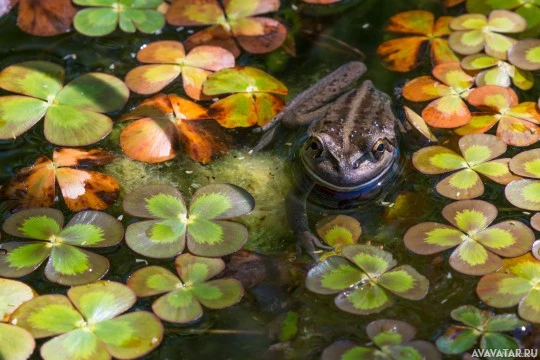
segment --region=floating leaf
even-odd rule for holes
[[[123,121],[136,120],[123,129],[120,135],[120,144],[124,153],[131,158],[148,163],[156,163],[169,160],[177,156],[179,148],[183,146],[186,152],[193,160],[204,163],[208,163],[218,156],[228,151],[230,139],[213,120],[209,120],[206,110],[202,107],[192,102],[173,94],[168,95],[160,94],[144,101],[135,109],[123,117]]]
[[[482,181],[478,174],[481,174],[498,183],[505,185],[520,178],[511,174],[508,165],[509,159],[492,160],[506,152],[506,144],[493,135],[478,134],[474,135],[467,135],[458,140],[462,156],[442,146],[430,146],[421,149],[413,154],[412,162],[416,169],[425,174],[439,174],[457,170],[461,170],[440,181],[435,188],[442,195],[455,200],[476,198],[484,193],[484,187]]]
[[[35,350],[35,340],[29,332],[21,328],[10,324],[0,323],[0,340],[2,344],[9,344],[9,346],[4,346],[0,347],[0,358],[8,360],[24,360],[29,358]]]
[[[422,223],[414,226],[407,231],[404,237],[405,246],[410,250],[421,255],[434,254],[457,246],[450,258],[449,263],[455,270],[469,275],[483,275],[495,271],[501,267],[502,263],[500,256],[513,257],[522,255],[529,251],[534,239],[534,233],[524,224],[518,221],[511,220],[489,226],[497,214],[496,208],[489,203],[479,200],[464,200],[449,204],[443,210],[443,215],[453,226],[432,222]]]
[[[33,166],[23,168],[2,188],[1,193],[4,198],[18,200],[20,208],[51,207],[54,203],[56,195],[55,182],[57,180],[65,202],[69,209],[73,211],[79,211],[87,209],[102,210],[111,206],[119,196],[119,184],[115,179],[108,175],[102,173],[86,170],[71,168],[71,166],[83,166],[102,165],[112,161],[113,157],[110,153],[102,149],[82,150],[67,148],[54,149],[52,161],[45,156],[40,156]]]
[[[438,140],[427,124],[424,119],[407,106],[404,106],[405,115],[410,124],[421,133],[424,137],[430,141],[435,142]]]
[[[469,350],[475,345],[480,337],[480,349],[490,350],[519,349],[519,343],[511,337],[505,334],[500,334],[503,332],[511,331],[517,328],[526,326],[527,322],[521,321],[515,314],[507,314],[495,315],[489,311],[483,311],[473,306],[467,305],[454,309],[451,313],[452,319],[462,322],[465,326],[457,325],[453,325],[447,329],[445,333],[437,339],[436,344],[440,351],[446,354],[460,354]]]
[[[336,255],[340,255],[341,251],[344,246],[358,243],[362,230],[360,223],[354,218],[344,215],[339,215],[335,216],[326,217],[317,223],[316,227],[319,237],[326,243],[334,248],[334,250],[326,253],[321,257],[321,261],[330,256]]]
[[[236,56],[240,55],[240,50],[237,45],[249,52],[259,54],[271,52],[283,44],[287,36],[287,30],[280,22],[271,18],[255,16],[277,11],[280,5],[278,0],[265,1],[259,0],[247,2],[243,1],[226,1],[223,8],[217,0],[206,0],[202,1],[192,0],[186,0],[179,2],[174,2],[169,8],[166,15],[166,19],[169,24],[176,26],[195,26],[212,25],[187,39],[188,48],[192,48],[198,45],[215,45],[227,49]]]
[[[377,54],[383,58],[383,65],[394,71],[405,72],[409,71],[417,67],[421,62],[427,45],[431,46],[431,57],[434,65],[438,65],[442,63],[459,61],[457,57],[448,46],[447,36],[451,33],[448,25],[452,18],[447,16],[440,17],[436,22],[432,13],[427,11],[419,10],[412,10],[399,13],[391,17],[386,28],[387,31],[400,34],[410,34],[414,36],[389,40],[381,44],[377,50]]]
[[[209,116],[215,119],[222,126],[227,128],[242,127],[248,127],[256,124],[262,126],[267,123],[284,108],[285,104],[282,98],[276,95],[286,95],[288,91],[284,84],[270,75],[258,69],[250,67],[238,67],[230,69],[224,69],[208,77],[203,90],[206,95],[218,95],[230,93],[238,93],[229,96],[211,105],[209,109]]]
[[[37,293],[30,287],[24,283],[17,281],[8,279],[0,278],[0,322],[8,322],[11,315],[21,304],[37,296]]]
[[[452,62],[438,65],[433,69],[434,78],[429,76],[425,76],[414,79],[406,84],[403,89],[403,96],[408,100],[418,102],[433,100],[422,112],[422,117],[428,125],[441,128],[453,128],[465,125],[470,121],[471,115],[466,105],[462,99],[467,98],[470,88],[473,86],[474,78],[464,72],[461,68],[459,62]]]
[[[480,71],[476,77],[476,86],[495,85],[505,87],[509,87],[512,81],[515,86],[523,90],[528,90],[532,88],[534,84],[534,77],[530,71],[522,70],[506,62],[485,54],[476,54],[465,57],[460,64],[465,70],[474,71]]]
[[[3,230],[13,236],[38,240],[27,242],[8,242],[0,245],[0,248],[6,250],[7,254],[0,257],[0,275],[7,277],[21,277],[34,271],[48,257],[49,259],[45,268],[45,276],[51,281],[64,285],[78,285],[88,283],[102,278],[108,270],[109,262],[105,257],[79,249],[84,248],[114,246],[123,239],[123,228],[120,222],[109,214],[93,211],[87,211],[76,214],[67,225],[63,228],[63,216],[61,212],[55,209],[39,208],[20,211],[7,219],[3,225]]]
[[[211,309],[221,309],[232,306],[240,301],[243,295],[243,289],[241,283],[234,279],[208,280],[219,274],[224,268],[224,260],[198,257],[190,254],[182,254],[176,258],[175,264],[178,276],[163,268],[156,266],[149,266],[136,271],[129,278],[127,284],[140,297],[144,297],[166,293],[153,303],[152,308],[155,314],[163,320],[176,323],[188,323],[196,320],[203,315],[202,305]]]
[[[540,211],[540,180],[523,179],[514,181],[508,184],[505,189],[505,195],[507,200],[515,206],[523,209],[535,211]]]
[[[338,294],[335,299],[336,306],[345,311],[363,315],[379,312],[392,304],[393,300],[387,291],[408,299],[417,300],[424,298],[427,293],[428,280],[409,266],[401,266],[394,269],[396,262],[390,253],[371,246],[361,245],[349,245],[344,247],[342,253],[344,257],[338,256],[332,256],[321,262],[310,270],[306,279],[306,287],[313,292],[323,294]]]
[[[60,295],[47,295],[36,298],[24,304],[14,313],[13,321],[29,331],[37,338],[56,336],[41,347],[41,356],[45,359],[55,359],[61,354],[72,359],[105,358],[113,357],[123,359],[128,359],[140,357],[155,349],[160,343],[163,337],[163,327],[157,318],[148,312],[138,311],[124,315],[120,315],[135,303],[135,295],[129,288],[122,284],[114,282],[99,281],[88,285],[73,287],[68,291],[68,296]],[[73,344],[80,344],[74,348]]]
[[[536,213],[531,219],[531,225],[535,230],[540,231],[540,213]]]
[[[41,118],[45,117],[45,137],[53,144],[64,146],[84,146],[97,142],[109,134],[112,129],[112,120],[102,113],[115,111],[121,109],[125,104],[129,96],[129,90],[122,81],[110,75],[99,73],[91,73],[80,76],[63,87],[64,71],[59,65],[42,61],[31,61],[9,66],[0,72],[0,88],[26,96],[0,96],[0,139],[10,139],[18,137],[38,122]]]
[[[454,19],[450,24],[450,28],[455,31],[451,33],[449,40],[449,44],[452,49],[459,54],[468,55],[477,53],[484,49],[487,54],[496,58],[503,60],[507,60],[507,52],[517,41],[499,33],[519,33],[526,29],[527,24],[526,20],[518,14],[505,10],[495,10],[490,13],[487,19],[485,15],[479,14],[468,14],[462,15]]]
[[[540,149],[532,149],[534,150],[525,151],[518,154],[512,158],[509,164],[511,171],[516,174],[522,176],[536,179],[540,179]]]
[[[152,185],[146,186],[126,196],[123,206],[125,211],[131,215],[153,219],[131,224],[126,231],[126,242],[134,251],[146,256],[158,258],[167,258],[177,255],[183,251],[186,244],[186,237],[188,250],[197,255],[216,257],[227,255],[240,249],[247,239],[247,229],[243,225],[225,220],[249,213],[254,208],[254,199],[244,190],[231,184],[212,184],[200,188],[193,196],[188,213],[182,196],[175,188],[165,185]]]
[[[216,71],[234,66],[235,62],[234,57],[230,52],[222,48],[214,46],[199,46],[194,48],[186,55],[184,47],[181,42],[173,41],[157,41],[142,47],[137,54],[137,58],[140,62],[148,64],[134,68],[126,75],[126,83],[132,91],[142,94],[153,94],[159,92],[172,82],[182,73],[183,88],[187,95],[196,100],[201,100],[203,84],[209,75]]]
[[[146,0],[128,1],[106,0],[102,1],[90,0],[73,0],[74,3],[81,6],[89,6],[89,8],[78,11],[74,19],[74,27],[78,32],[88,36],[103,36],[112,33],[118,25],[122,31],[129,33],[133,33],[137,30],[147,34],[153,33],[161,29],[165,23],[164,16],[157,9],[161,4],[162,0]]]
[[[540,279],[540,261],[536,259],[529,253],[518,258],[505,260],[503,267],[499,272],[487,275],[481,278],[477,286],[476,291],[481,300],[489,306],[500,308],[504,308],[518,305],[518,313],[520,317],[528,321],[536,323],[540,323],[540,309],[537,304],[540,304],[540,291],[534,287]]]
[[[516,44],[509,50],[508,57],[510,62],[517,67],[525,70],[529,70],[533,71],[540,70],[540,40],[536,39],[528,39],[520,41]]]
[[[25,32],[35,36],[54,36],[69,32],[71,29],[72,20],[76,13],[76,9],[73,5],[70,0],[51,0],[45,1],[19,0],[19,6],[17,24],[19,28]]]

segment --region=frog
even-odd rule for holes
[[[322,198],[321,203],[333,204],[335,208],[354,200],[368,201],[376,196],[398,166],[400,155],[398,140],[399,135],[405,131],[403,125],[393,111],[391,99],[388,95],[378,90],[370,80],[365,80],[355,87],[356,82],[368,71],[363,62],[353,61],[343,65],[298,95],[278,114],[267,124],[259,129],[265,133],[254,150],[262,150],[276,138],[280,127],[290,128],[307,127],[306,136],[297,153],[296,159],[300,166],[299,182],[286,196],[286,208],[288,223],[294,233],[298,252],[305,252],[317,261],[316,249],[332,249],[320,241],[310,230],[307,212],[307,201],[310,196]]]

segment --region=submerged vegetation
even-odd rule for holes
[[[284,202],[293,182],[292,154],[305,139],[305,131],[282,135],[283,126],[276,126],[274,152],[252,153],[255,137],[286,105],[287,96],[305,88],[284,77],[283,70],[297,61],[298,79],[321,78],[302,68],[311,61],[304,36],[324,50],[324,57],[335,52],[342,63],[360,53],[352,45],[325,32],[341,16],[382,6],[371,0],[54,0],[48,1],[0,0],[0,26],[17,27],[34,36],[61,36],[44,52],[36,56],[31,39],[23,54],[7,55],[0,68],[0,146],[13,164],[4,165],[0,190],[0,344],[0,359],[23,360],[39,354],[45,359],[169,358],[167,341],[177,357],[200,350],[191,346],[214,336],[232,336],[209,351],[234,351],[229,357],[244,358],[243,348],[236,348],[234,336],[254,336],[255,355],[272,358],[373,359],[439,359],[476,350],[518,349],[537,346],[540,320],[540,151],[540,103],[537,78],[540,67],[540,2],[514,0],[445,0],[416,9],[408,3],[384,10],[386,26],[368,56],[380,84],[393,70],[400,85],[393,94],[404,113],[402,128],[422,133],[420,145],[413,131],[404,133],[398,195],[389,183],[386,195],[350,209],[341,198],[337,210],[316,199],[306,211],[318,213],[310,225],[328,249],[318,251],[318,263],[293,253]],[[91,49],[101,46],[119,60],[108,65],[85,54],[54,52],[75,39]],[[262,332],[243,327],[259,322]],[[362,18],[362,29],[369,30],[371,20]],[[369,320],[365,336],[357,331]],[[416,340],[416,327],[420,329],[422,340]]]

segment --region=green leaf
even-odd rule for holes
[[[516,340],[509,336],[505,334],[493,333],[487,333],[482,336],[480,343],[480,347],[484,349],[509,349],[515,350],[520,348]],[[508,359],[512,359],[510,356]]]
[[[465,235],[460,231],[450,226],[433,222],[425,222],[411,227],[406,233],[404,237],[404,245],[410,250],[418,254],[424,255],[428,255],[437,253],[456,246],[462,242]]]
[[[162,342],[164,330],[161,323],[155,316],[148,312],[144,311],[137,311],[132,313],[126,314],[115,318],[115,319],[103,321],[97,324],[94,331],[95,335],[103,342],[109,353],[114,357],[120,359],[128,359],[139,358],[147,354],[156,348]]]
[[[387,332],[382,332],[373,337],[373,341],[377,346],[382,348],[384,346],[398,345],[402,343],[403,342],[403,338],[401,334],[394,332],[389,331]]]
[[[182,252],[185,247],[185,232],[182,232],[179,226],[176,233],[170,226],[171,221],[176,225],[181,225],[182,223],[171,220],[167,221],[153,220],[143,221],[131,224],[127,227],[125,237],[127,245],[134,251],[142,255],[157,258],[167,258],[175,256]],[[153,236],[162,235],[158,238],[153,238]],[[168,235],[171,237],[163,237],[163,235]],[[172,237],[174,233],[175,237]]]
[[[50,281],[69,286],[81,285],[93,282],[102,278],[107,272],[109,268],[109,261],[103,256],[74,247],[70,245],[59,245],[53,247],[50,258],[45,268],[45,276]]]
[[[44,101],[24,96],[2,96],[0,99],[0,139],[12,139],[18,137],[35,125],[38,121],[42,119],[46,112],[48,104]]]
[[[248,230],[244,225],[237,223],[226,221],[211,221],[203,219],[197,219],[188,225],[187,238],[187,248],[195,255],[210,257],[218,257],[227,255],[238,251],[248,239]]]
[[[505,189],[505,196],[507,200],[515,206],[523,209],[535,211],[540,211],[540,180],[534,180],[524,179],[514,181],[507,185]]]
[[[85,9],[78,11],[73,20],[74,26],[77,31],[78,32],[87,36],[93,36],[95,37],[107,35],[113,32],[117,26],[119,14],[111,9],[103,8],[96,9]]]
[[[524,296],[531,290],[532,286],[528,280],[511,274],[494,273],[496,274],[489,274],[481,278],[477,286],[476,291],[480,299],[489,306],[501,308],[517,305]]]
[[[168,270],[158,266],[147,266],[134,272],[128,279],[127,284],[135,293],[139,297],[146,297],[172,291],[182,286],[182,284],[178,277]]]
[[[136,296],[130,288],[118,282],[104,281],[98,281],[88,285],[72,287],[68,292],[68,297],[84,316],[89,321],[94,323],[112,319],[130,308],[136,302]]]
[[[217,275],[223,271],[225,267],[225,264],[222,259],[205,258],[194,256],[190,254],[182,254],[176,258],[175,265],[178,273],[183,282],[187,285],[201,283]]]
[[[366,332],[369,338],[373,341],[376,336],[381,333],[394,332],[400,334],[402,339],[401,343],[409,342],[415,337],[416,333],[416,329],[411,325],[405,322],[397,320],[389,319],[379,319],[381,320],[376,320],[369,323],[366,328]]]
[[[230,93],[250,93],[259,92],[286,95],[288,91],[285,85],[275,78],[261,70],[251,67],[238,67],[223,69],[209,76],[204,85],[203,92],[207,95],[218,95]]]
[[[425,297],[428,293],[429,281],[422,275],[418,273],[415,269],[408,265],[402,265],[382,275],[375,280],[377,284],[385,288],[398,296],[411,300],[419,300]]]
[[[81,325],[84,320],[80,314],[75,309],[67,297],[63,295],[44,295],[35,298],[25,303],[15,311],[10,321],[27,330],[36,338],[41,338],[48,337],[68,332]]]
[[[354,218],[344,215],[339,215],[337,216],[332,216],[326,217],[319,221],[316,226],[319,237],[332,247],[336,247],[336,245],[349,245],[357,243],[362,231],[360,223]]]
[[[392,305],[393,301],[383,288],[377,285],[371,283],[367,283],[359,286],[349,292],[341,292],[335,299],[336,306],[342,310],[355,314],[364,315],[377,313]]]
[[[100,113],[106,113],[116,111],[122,109],[126,103],[129,96],[129,90],[123,81],[111,75],[100,73],[88,73],[77,78],[66,85],[56,96],[55,103]]]
[[[41,354],[44,359],[60,360],[63,358],[67,358],[75,360],[98,359],[108,359],[110,357],[102,343],[98,341],[98,340],[94,334],[84,329],[78,329],[57,337],[56,337],[44,344],[41,348]]]
[[[480,243],[489,250],[501,256],[508,257],[516,257],[524,254],[530,251],[532,245],[535,239],[533,231],[524,224],[518,221],[512,220],[499,223],[484,230],[475,235],[474,239]]]
[[[177,323],[188,323],[197,320],[202,316],[203,312],[201,305],[194,297],[190,291],[184,288],[180,288],[165,295],[156,300],[152,305],[153,312],[160,318],[166,321]]]
[[[520,327],[526,327],[527,323],[519,318],[514,314],[502,314],[498,315],[493,315],[487,322],[485,326],[485,330],[489,332],[507,332],[512,331]]]
[[[488,311],[483,311],[473,306],[468,305],[464,305],[452,310],[451,314],[450,314],[453,319],[473,328],[481,328],[490,318],[492,314]]]
[[[67,244],[83,246],[90,245],[95,245],[99,243],[104,241],[104,233],[102,228],[89,224],[75,224],[75,225],[68,227],[61,232],[59,236]]]
[[[366,275],[347,260],[347,259],[337,256],[329,258],[313,267],[308,273],[306,280],[306,286],[310,291],[321,294],[334,294],[364,280]]]
[[[35,342],[31,334],[27,331],[19,327],[7,324],[0,323],[0,343],[5,344],[9,344],[9,346],[4,346],[0,347],[0,358],[8,360],[26,360],[31,356],[35,348]]]
[[[23,282],[7,279],[0,278],[0,322],[7,322],[11,314],[22,304],[37,296],[33,289],[24,283]]]
[[[482,181],[476,172],[470,169],[465,169],[447,177],[439,182],[436,187],[437,192],[442,195],[451,199],[457,200],[466,199],[471,199],[479,196],[483,194],[484,190],[483,182]]]
[[[3,256],[0,256],[0,276],[15,278],[24,276],[30,273],[39,267],[44,260],[49,256],[51,250],[46,242],[11,242],[0,245],[0,249],[7,251],[7,255]]]
[[[475,276],[482,275],[495,271],[501,267],[502,261],[500,257],[489,251],[485,247],[473,240],[466,240],[456,248],[450,257],[449,262],[453,269],[462,273]]]
[[[124,232],[123,225],[114,217],[106,213],[97,211],[83,211],[75,214],[59,235],[62,238],[64,243],[85,247],[96,248],[111,246],[118,244],[123,238]]]
[[[374,277],[382,274],[392,268],[396,266],[397,262],[393,258],[391,253],[377,248],[373,246],[361,245],[350,245],[343,248],[342,253],[343,256],[351,261],[355,264],[370,277]]]
[[[29,61],[9,66],[0,72],[0,87],[8,91],[37,98],[47,101],[52,100],[54,97],[62,88],[65,74],[63,68],[59,65],[53,63],[42,61]]]
[[[450,326],[442,336],[437,339],[436,344],[438,349],[445,354],[460,354],[470,349],[475,345],[480,334],[479,332],[473,329],[467,327],[455,326]]]
[[[172,219],[176,219],[183,220],[187,213],[187,211],[182,199],[169,194],[161,193],[145,199],[146,203],[145,207],[150,214],[155,218]]]
[[[63,146],[84,146],[92,144],[101,140],[109,134],[112,129],[112,120],[107,116],[80,108],[64,105],[51,105],[48,110],[45,119],[44,134],[48,141],[56,145]]]
[[[525,320],[535,323],[540,323],[540,289],[534,288],[526,295],[520,303],[518,309],[518,314]],[[538,279],[535,280],[538,281]]]
[[[444,147],[440,146],[430,146],[420,149],[419,151],[415,152],[412,159],[414,167],[421,172],[425,174],[440,174],[467,167],[467,163],[463,157]]]
[[[186,229],[186,224],[179,220],[170,219],[172,220],[165,220],[157,222],[148,229],[148,235],[152,241],[162,244],[166,244],[175,243],[180,236],[184,236]]]
[[[124,211],[133,216],[154,219],[166,218],[170,216],[174,216],[180,214],[185,208],[183,197],[180,192],[173,187],[168,185],[148,185],[138,188],[126,195],[123,204]],[[152,197],[159,195],[156,202],[151,201]],[[150,200],[152,203],[152,211],[147,207]],[[171,200],[175,197],[176,201]]]
[[[532,149],[534,150],[524,151],[519,153],[510,160],[509,166],[512,172],[520,176],[533,178],[540,179],[540,149]]]
[[[164,15],[157,11],[150,10],[127,9],[120,14],[120,27],[123,31],[132,33],[135,32],[135,28],[141,32],[147,34],[153,33],[161,29],[165,24]]]
[[[195,298],[204,306],[211,309],[221,309],[232,306],[240,301],[244,293],[241,283],[235,279],[221,279],[217,280],[214,280],[203,283],[194,284],[190,290]]]
[[[459,141],[459,146],[464,158],[470,166],[472,166],[491,160],[505,153],[507,148],[506,144],[496,136],[485,134],[470,134],[462,137]]]
[[[282,322],[279,337],[279,342],[285,342],[294,339],[298,333],[299,313],[292,311],[288,311],[285,316]]]
[[[418,350],[411,346],[391,346],[386,350],[393,359],[400,360],[422,360],[427,358],[421,354]]]
[[[200,188],[193,196],[190,206],[190,217],[209,219],[228,219],[244,215],[252,211],[255,205],[255,201],[251,195],[243,189],[237,186],[229,184],[212,184]]]
[[[63,225],[63,215],[59,210],[53,209],[40,208],[38,209],[30,209],[21,211],[9,217],[3,224],[3,230],[12,236],[44,240],[49,240],[54,235],[58,235]]]
[[[498,213],[497,208],[493,205],[485,201],[479,200],[465,200],[463,201],[454,202],[444,207],[442,211],[442,214],[447,221],[465,233],[476,233],[484,229],[496,219]]]

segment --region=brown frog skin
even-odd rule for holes
[[[307,197],[315,190],[326,192],[340,198],[358,198],[369,199],[395,166],[399,157],[399,150],[397,146],[397,131],[400,123],[392,111],[389,97],[375,88],[371,81],[365,80],[357,87],[352,86],[367,70],[362,62],[351,62],[342,66],[300,94],[262,130],[269,130],[255,149],[261,149],[272,141],[279,126],[291,128],[308,125],[307,137],[298,154],[304,178],[287,196],[287,215],[289,224],[295,233],[298,250],[304,250],[315,259],[314,251],[316,247],[326,248],[312,233],[309,227],[306,209]]]

